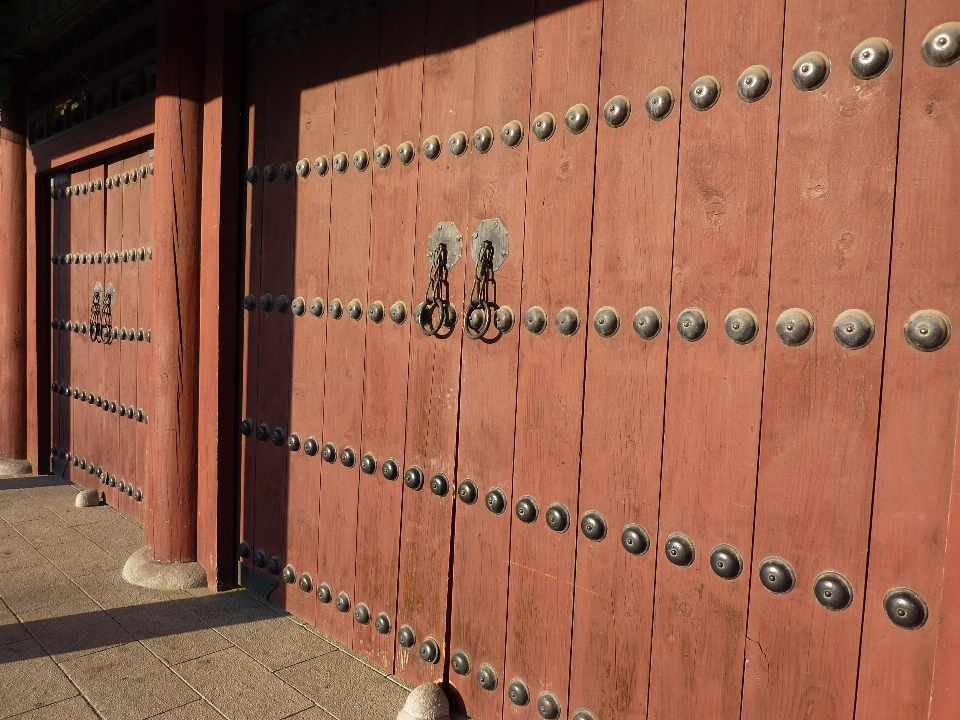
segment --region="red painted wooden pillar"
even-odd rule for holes
[[[27,456],[26,419],[26,122],[25,87],[20,73],[14,75],[12,96],[0,104],[0,459],[22,460]]]
[[[190,562],[197,558],[197,524],[198,438],[200,225],[204,39],[204,4],[195,0],[159,0],[157,7],[157,62],[155,116],[153,328],[153,410],[149,420],[151,428],[144,528],[144,537],[151,559],[165,562]]]

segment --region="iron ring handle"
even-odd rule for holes
[[[471,300],[465,313],[464,330],[469,338],[473,340],[477,340],[483,337],[488,330],[491,322],[491,309],[488,301],[484,299],[482,300]],[[475,309],[481,309],[483,314],[483,323],[478,331],[474,333],[470,321],[472,314]]]
[[[436,335],[444,324],[445,314],[443,304],[432,298],[422,303],[420,307],[420,312],[416,314],[416,321],[422,333],[428,337],[432,337]],[[426,326],[424,317],[425,313],[429,313],[429,317],[432,319],[436,309],[441,309],[440,321],[433,325],[432,330],[428,330]]]

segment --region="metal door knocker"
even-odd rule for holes
[[[466,310],[465,317],[464,329],[468,337],[473,340],[477,340],[483,337],[489,329],[492,316],[490,301],[488,299],[488,289],[495,284],[493,273],[493,261],[494,249],[491,240],[483,240],[476,261],[475,277],[469,303]]]
[[[439,223],[428,239],[428,258],[431,263],[431,272],[423,302],[414,310],[415,319],[423,334],[429,337],[437,336],[443,327],[453,329],[457,318],[456,310],[449,300],[449,290],[448,273],[460,258],[462,250],[462,237],[453,222]]]
[[[110,345],[111,339],[111,311],[115,290],[113,284],[109,284],[105,294],[102,285],[99,281],[95,284],[91,306],[89,326],[88,331],[91,341]]]

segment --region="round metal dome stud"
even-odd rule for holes
[[[279,174],[282,180],[288,181],[292,178],[294,174],[294,170],[293,166],[291,162],[285,162],[280,165]]]
[[[353,299],[348,303],[346,311],[349,318],[355,321],[359,321],[363,317],[364,311],[361,302],[357,299]]]
[[[392,153],[390,146],[386,145],[382,145],[376,149],[374,155],[374,160],[378,167],[385,168],[390,164]]]
[[[303,573],[300,578],[298,585],[302,592],[307,593],[311,592],[313,588],[313,583],[312,576],[308,573]]]
[[[758,334],[759,324],[757,317],[752,311],[746,308],[736,308],[727,315],[724,325],[725,331],[730,340],[738,344],[744,345],[748,344],[754,340]]]
[[[383,303],[379,301],[375,301],[368,307],[368,316],[371,321],[377,324],[381,323],[383,321],[385,314]]]
[[[794,65],[792,71],[792,78],[794,86],[800,91],[812,91],[823,85],[830,73],[830,60],[822,53],[815,51],[801,56]]]
[[[612,307],[606,306],[599,309],[594,317],[593,326],[599,336],[606,338],[612,337],[618,332],[620,325],[620,319],[618,311]]]
[[[374,622],[375,631],[382,635],[388,635],[391,630],[391,622],[389,616],[385,613],[380,613],[376,618]]]
[[[405,141],[398,146],[397,151],[397,157],[401,164],[405,166],[411,163],[415,156],[415,147],[413,143],[409,141]]]
[[[936,310],[929,309],[913,313],[906,322],[904,328],[904,335],[907,342],[916,349],[923,352],[931,352],[940,349],[949,341],[952,329],[950,321],[946,315]]]
[[[124,493],[126,488],[126,484],[125,480],[121,479],[117,485],[118,489],[121,493]]]
[[[803,345],[812,337],[815,327],[813,318],[806,310],[799,308],[792,308],[781,313],[776,322],[776,333],[785,345],[792,347],[797,347]]]
[[[917,629],[924,625],[928,616],[928,608],[922,597],[914,591],[907,588],[896,588],[889,591],[884,598],[883,604],[885,612],[890,620],[897,626],[907,629]]]
[[[258,440],[262,442],[266,442],[270,437],[270,432],[269,428],[265,423],[261,423],[257,428],[256,432],[256,436]]]
[[[413,647],[416,643],[416,635],[412,628],[408,625],[403,625],[399,630],[397,636],[398,643],[404,648],[409,649]]]
[[[278,427],[273,430],[271,435],[271,439],[272,443],[278,447],[284,445],[286,438],[286,434],[282,427]]]
[[[494,312],[494,325],[501,334],[507,334],[513,329],[515,321],[514,313],[510,307],[506,306],[501,306]]]
[[[689,100],[692,107],[698,111],[706,111],[712,108],[718,102],[720,95],[720,86],[718,81],[715,77],[707,75],[699,78],[693,83],[689,92]]]
[[[278,557],[274,556],[270,558],[270,559],[267,565],[267,568],[270,573],[275,575],[279,575],[281,571],[281,563]]]
[[[142,502],[143,497],[143,493],[142,489],[138,488],[134,491],[134,492],[133,496],[135,501],[138,502]]]
[[[263,177],[266,181],[272,183],[276,181],[277,175],[277,170],[275,165],[269,163],[263,170]]]
[[[357,605],[354,611],[354,615],[356,622],[362,625],[365,625],[369,624],[371,617],[370,611],[368,607],[364,602]]]
[[[342,465],[348,468],[352,468],[355,464],[356,460],[355,452],[353,448],[348,446],[343,449],[340,454],[340,461]]]
[[[133,406],[128,406],[126,414],[127,419],[133,419],[134,415],[134,410]]]
[[[875,323],[869,314],[862,310],[853,309],[841,313],[836,319],[834,325],[834,335],[838,343],[847,348],[853,350],[861,349],[870,343],[875,333]]]
[[[332,443],[327,443],[322,447],[321,456],[324,461],[331,464],[335,463],[338,455],[337,447]]]
[[[678,317],[676,326],[678,334],[685,340],[689,342],[695,342],[702,338],[707,332],[707,318],[704,312],[699,308],[694,307],[683,310]]]
[[[524,681],[516,677],[508,687],[507,694],[511,702],[517,706],[524,706],[528,704],[530,699],[528,687]]]
[[[461,157],[466,151],[468,147],[468,139],[466,133],[462,131],[456,131],[448,140],[448,148],[454,157]]]
[[[565,115],[565,124],[570,133],[574,135],[578,135],[584,132],[590,124],[590,115],[589,110],[585,104],[580,103],[571,107]]]
[[[415,465],[408,468],[404,475],[404,484],[412,490],[418,491],[423,487],[424,479],[422,469]]]
[[[660,332],[662,325],[662,318],[657,310],[651,307],[643,307],[638,310],[633,319],[633,328],[637,335],[643,339],[650,340],[656,337]]]
[[[695,558],[695,547],[692,541],[686,536],[680,533],[672,533],[666,540],[664,547],[665,554],[669,562],[679,567],[686,567],[692,564]]]
[[[926,36],[921,47],[921,52],[924,59],[928,64],[934,67],[947,67],[960,60],[960,22],[947,22],[933,28]]]
[[[560,533],[566,532],[569,528],[570,524],[570,516],[566,507],[559,503],[554,503],[548,509],[545,516],[546,523],[551,530]]]
[[[305,179],[309,177],[311,170],[311,163],[306,157],[298,161],[295,169],[297,174],[301,179]]]
[[[374,475],[377,471],[377,462],[375,457],[372,453],[367,453],[362,456],[360,463],[360,467],[361,471],[368,475]]]
[[[398,325],[402,325],[405,321],[407,317],[407,308],[405,303],[401,301],[397,301],[390,307],[390,317],[393,322]]]
[[[351,601],[346,592],[342,591],[336,596],[335,605],[337,610],[342,613],[346,613],[350,611],[351,607]]]
[[[389,457],[383,464],[381,471],[385,479],[392,482],[398,478],[399,474],[399,466],[395,459]]]
[[[769,69],[765,66],[761,65],[753,65],[744,70],[738,78],[737,87],[738,96],[745,102],[752,103],[762,99],[768,92],[771,86],[771,77]]]
[[[272,312],[273,308],[273,298],[269,293],[262,296],[259,301],[259,306],[263,312]]]
[[[422,147],[422,151],[424,155],[428,160],[433,161],[437,159],[441,153],[442,145],[440,138],[435,135],[433,135],[424,140]]]
[[[639,556],[644,555],[648,550],[650,546],[650,540],[647,531],[641,526],[637,524],[628,524],[624,528],[621,534],[621,543],[623,547],[629,554]]]
[[[451,656],[451,667],[455,673],[461,676],[466,676],[470,674],[471,670],[471,664],[470,659],[466,652],[462,650],[458,650]]]
[[[743,565],[742,560],[737,550],[731,546],[726,544],[720,544],[713,549],[710,556],[710,563],[713,570],[718,576],[726,580],[732,580],[737,578],[741,574]]]
[[[485,503],[488,510],[497,515],[503,514],[507,505],[506,497],[503,491],[499,488],[493,488],[485,495]]]
[[[544,112],[537,116],[534,120],[532,127],[532,131],[537,140],[543,142],[549,140],[554,134],[556,127],[556,120],[554,115],[549,112]]]
[[[245,541],[240,541],[238,548],[238,553],[239,557],[246,559],[250,558],[251,553],[249,544]]]
[[[605,121],[610,128],[620,128],[626,123],[630,116],[631,110],[631,105],[629,99],[622,95],[617,95],[612,98],[605,104],[603,113]]]
[[[344,174],[347,170],[349,166],[349,160],[347,154],[344,152],[340,152],[333,157],[333,169],[339,174]]]
[[[473,505],[477,500],[479,496],[479,491],[474,481],[467,479],[459,484],[457,493],[460,501],[468,505]]]
[[[504,125],[501,132],[501,141],[509,148],[515,148],[521,143],[524,135],[523,126],[518,120],[512,120]]]
[[[330,588],[327,583],[322,583],[317,590],[317,597],[320,603],[329,604],[332,600],[332,593]]]
[[[337,297],[336,299],[331,300],[327,309],[330,317],[334,320],[338,320],[342,317],[343,311],[342,303]]]
[[[578,709],[574,714],[572,720],[597,720],[593,713],[588,710],[584,709]]]
[[[357,171],[363,172],[369,167],[369,152],[365,149],[360,149],[355,152],[353,159],[353,164]]]
[[[311,457],[316,456],[319,450],[319,445],[318,441],[315,437],[311,436],[304,443],[304,450],[305,454]]]
[[[295,316],[300,317],[304,315],[306,308],[305,301],[303,297],[297,296],[291,303],[291,310]]]
[[[561,706],[556,696],[549,692],[544,692],[539,695],[537,705],[537,709],[540,716],[546,720],[556,720],[560,717],[561,711]]]
[[[498,686],[498,677],[496,672],[493,667],[488,664],[482,664],[477,673],[477,679],[478,683],[484,690],[491,691],[495,690]]]
[[[524,324],[527,330],[535,335],[539,335],[543,333],[546,328],[547,322],[546,315],[542,307],[535,306],[527,310],[524,317]]]
[[[292,565],[288,565],[283,568],[282,574],[282,578],[285,583],[290,584],[295,584],[297,580],[297,574],[295,569]]]
[[[515,514],[520,521],[526,524],[532,524],[537,520],[539,512],[538,507],[534,499],[529,496],[525,496],[516,502],[515,510]]]
[[[835,572],[824,572],[816,578],[814,585],[814,594],[818,602],[826,608],[833,611],[841,611],[849,607],[853,598],[853,590],[848,580],[840,574]]]
[[[279,314],[285,314],[289,307],[289,301],[286,296],[281,294],[276,298],[274,302],[274,306],[276,310]]]
[[[437,473],[431,478],[430,485],[431,492],[438,497],[443,497],[447,495],[449,487],[448,479],[444,473]]]
[[[488,126],[479,127],[474,133],[472,139],[473,145],[477,152],[484,154],[490,150],[493,144],[494,137],[492,129]]]
[[[296,433],[292,433],[287,439],[287,448],[292,452],[297,452],[300,450],[301,446],[300,436]]]
[[[573,336],[578,331],[580,324],[580,319],[578,311],[571,307],[565,307],[558,312],[555,321],[556,326],[561,335],[566,336]]]
[[[878,77],[889,67],[893,57],[893,47],[889,41],[880,37],[872,37],[860,43],[853,51],[850,58],[850,69],[852,74],[860,80],[868,80]]]
[[[606,537],[607,531],[607,524],[605,519],[599,512],[590,510],[584,514],[580,524],[581,531],[586,538],[595,542],[600,542]]]
[[[420,644],[419,651],[420,658],[425,662],[429,664],[436,664],[440,658],[440,649],[436,640],[430,637],[429,637]]]
[[[322,299],[316,296],[311,302],[309,310],[311,315],[317,318],[321,317],[324,312],[324,303]]]
[[[790,592],[796,584],[796,577],[793,569],[783,558],[769,557],[762,561],[759,570],[759,576],[762,584],[771,592],[777,594],[785,594]]]
[[[323,177],[328,174],[330,165],[328,157],[324,155],[317,158],[314,162],[314,170],[318,176]]]

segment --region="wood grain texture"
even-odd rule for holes
[[[89,266],[89,294],[92,301],[95,284],[99,282],[101,289],[99,300],[102,308],[104,302],[105,282],[105,265],[102,255],[105,249],[106,216],[104,176],[105,166],[101,164],[90,168],[89,182],[94,184],[93,189],[88,190],[89,218],[87,233],[87,244],[94,263]],[[87,475],[93,487],[99,492],[101,488],[100,472],[104,467],[111,439],[107,431],[109,422],[101,406],[88,402],[83,410],[90,417],[91,437],[91,450],[95,472]],[[103,402],[108,371],[106,364],[106,347],[103,343],[93,342],[88,334],[85,339],[88,345],[89,379],[88,391]],[[98,191],[95,184],[99,179],[101,185]]]
[[[456,448],[460,379],[461,317],[456,328],[428,338],[416,327],[411,328],[410,358],[404,462],[422,469],[425,484],[419,491],[403,487],[400,553],[400,572],[397,627],[407,624],[415,631],[417,643],[411,649],[396,646],[396,675],[413,686],[445,675],[453,497],[456,480]],[[469,151],[458,159],[449,152],[446,140],[458,130],[472,135],[474,116],[472,104],[474,82],[476,14],[479,5],[472,0],[454,4],[436,0],[427,3],[421,118],[421,142],[434,134],[441,139],[442,151],[434,162],[420,156],[413,295],[408,305],[412,313],[427,285],[431,268],[426,252],[428,236],[441,222],[454,222],[467,241],[468,205],[470,170],[475,156]],[[451,299],[460,308],[466,263],[462,260],[447,273]],[[417,647],[430,636],[440,647],[440,659],[435,666],[421,660]],[[436,472],[446,474],[450,490],[443,498],[430,492],[429,481]]]
[[[89,226],[90,208],[89,197],[84,191],[72,197],[70,220],[71,243],[75,252],[84,256],[83,261],[78,265],[74,265],[71,286],[75,322],[86,323],[89,319],[93,285],[91,267],[86,261],[86,254],[90,252]],[[95,464],[94,452],[95,434],[92,425],[93,416],[85,402],[77,398],[72,409],[71,418],[80,455],[85,464]],[[84,332],[78,332],[73,334],[73,349],[71,353],[71,366],[75,387],[86,393],[91,392],[91,360],[89,336]],[[94,481],[84,468],[75,468],[74,481],[87,489],[94,487]],[[88,169],[72,173],[73,184],[77,189],[89,181],[90,173]]]
[[[957,608],[944,573],[952,567],[945,562],[956,516],[955,493],[956,420],[960,390],[960,347],[955,338],[936,352],[919,352],[905,341],[904,325],[913,313],[926,309],[940,310],[956,323],[960,315],[960,257],[956,251],[960,237],[960,67],[936,68],[925,63],[919,50],[927,33],[957,9],[950,3],[927,0],[907,5],[904,47],[895,215],[879,436],[856,717],[912,718],[929,716],[934,677],[941,688],[956,686],[957,675],[944,684],[938,655],[946,646],[940,639],[956,621]],[[883,611],[884,594],[897,587],[910,587],[926,600],[931,620],[914,632],[894,626]]]
[[[834,319],[851,307],[865,310],[880,329],[885,322],[897,141],[903,2],[893,0],[874,5],[867,17],[854,2],[813,9],[789,3],[786,7],[774,234],[758,484],[742,712],[742,718],[817,716],[823,718],[849,718],[854,711],[863,593],[877,435],[879,391],[884,342],[882,329],[864,349],[847,350],[833,336]],[[871,81],[856,80],[847,66],[854,47],[872,35],[887,37],[894,47],[894,59],[885,73]],[[812,591],[816,577],[827,570],[843,574],[853,587],[854,603],[843,612],[831,612],[818,603]],[[820,89],[804,93],[793,86],[790,73],[797,58],[814,49],[831,58],[832,72]],[[774,335],[777,316],[790,307],[803,307],[814,317],[815,333],[804,346],[788,347]],[[773,594],[757,581],[757,567],[770,556],[782,557],[796,570],[796,588],[786,595]]]
[[[387,168],[372,167],[373,177],[368,302],[381,301],[385,315],[381,323],[367,322],[363,394],[364,399],[361,452],[374,454],[378,470],[371,476],[360,473],[356,560],[356,601],[368,604],[372,620],[367,624],[354,624],[353,648],[390,673],[394,668],[402,485],[400,480],[387,481],[380,472],[384,461],[391,457],[403,468],[411,321],[396,325],[388,315],[393,303],[404,301],[410,314],[409,300],[413,295],[413,261],[416,236],[418,157],[405,167],[396,157],[396,150],[403,141],[415,142],[420,135],[420,116],[426,0],[414,0],[382,8],[376,94],[376,120],[370,152],[385,144],[391,148],[391,160]],[[390,619],[390,633],[382,634],[375,629],[375,618],[384,611]]]
[[[529,495],[539,504],[542,516],[553,502],[568,508],[571,529],[561,534],[550,530],[543,519],[532,524],[512,523],[505,674],[501,683],[504,693],[515,676],[526,682],[533,702],[523,708],[504,702],[506,717],[531,718],[537,715],[536,700],[542,692],[553,692],[563,708],[562,718],[572,714],[567,704],[578,514],[578,485],[589,281],[590,246],[597,124],[602,2],[590,1],[566,7],[566,3],[543,0],[537,2],[530,117],[549,111],[556,117],[557,129],[551,140],[529,144],[522,292],[523,304],[518,314],[520,342],[513,497],[508,499],[508,513],[522,496]],[[579,135],[570,134],[563,122],[569,107],[583,102],[590,113],[590,125]],[[556,314],[567,306],[579,312],[581,328],[571,337],[561,335],[555,325]],[[523,314],[535,305],[543,308],[548,324],[539,337],[522,328]]]
[[[481,340],[462,340],[460,419],[458,446],[458,479],[476,482],[480,499],[470,506],[457,500],[451,613],[451,653],[462,649],[471,660],[471,673],[466,676],[449,673],[450,684],[472,718],[500,717],[503,691],[489,692],[480,687],[475,676],[482,664],[490,664],[501,678],[504,672],[509,563],[501,561],[509,557],[512,512],[497,516],[487,510],[482,497],[496,486],[512,497],[517,370],[520,323],[504,336],[492,324]],[[516,119],[525,127],[523,143],[512,149],[498,140],[487,154],[475,154],[470,179],[469,224],[464,230],[464,314],[470,301],[476,272],[471,250],[479,240],[472,237],[483,220],[498,218],[509,233],[509,257],[495,275],[495,284],[488,289],[493,307],[505,306],[519,314],[524,244],[524,223],[528,145],[537,141],[531,133],[530,94],[533,47],[534,0],[482,4],[477,17],[476,67],[473,102],[477,126],[489,126],[497,136],[506,124]],[[490,73],[496,73],[499,81],[490,83]]]
[[[104,467],[113,479],[113,485],[106,484],[101,487],[106,502],[115,508],[119,508],[119,495],[115,482],[125,475],[120,470],[126,463],[125,453],[129,457],[129,449],[124,453],[120,444],[121,424],[128,422],[120,418],[118,411],[105,413],[104,433],[108,443],[104,459]],[[122,252],[123,216],[123,195],[122,186],[113,186],[111,180],[111,187],[105,189],[105,253]],[[120,404],[121,348],[124,343],[117,338],[104,348],[104,395],[112,402]],[[104,267],[104,288],[112,283],[115,291],[111,315],[112,326],[119,329],[123,287],[122,278],[122,265],[112,261]],[[123,160],[118,160],[105,165],[106,178],[119,177],[123,171]]]
[[[141,186],[139,180],[133,181],[141,164],[139,154],[134,154],[124,159],[121,174],[121,191],[123,206],[123,223],[121,231],[120,263],[121,289],[118,295],[119,318],[117,327],[128,330],[139,327],[139,311],[142,298],[139,285],[140,263],[131,260],[129,252],[136,252],[143,231],[141,219]],[[120,408],[138,407],[141,399],[138,374],[139,364],[139,344],[129,340],[117,339],[120,346],[120,370],[119,393],[117,399],[118,409],[122,474],[118,472],[118,491],[122,480],[125,488],[131,482],[135,487],[143,485],[141,478],[150,473],[144,462],[149,457],[141,452],[137,440],[139,433],[134,421],[126,417],[119,417]],[[118,492],[118,505],[122,512],[135,517],[137,512],[133,499],[124,492]]]
[[[146,340],[148,332],[152,338],[152,288],[153,260],[146,256],[146,249],[153,247],[153,224],[154,176],[149,170],[153,160],[151,151],[145,150],[139,156],[141,174],[146,173],[140,180],[140,233],[137,239],[138,249],[138,313],[137,336],[145,339],[135,341],[137,352],[137,412],[143,411],[144,422],[134,419],[139,467],[145,469],[139,475],[135,490],[140,489],[144,497],[152,491],[150,474],[146,471],[148,464],[150,421],[153,409],[152,356],[152,344]],[[134,498],[133,513],[142,520],[144,509],[143,501],[139,502]],[[143,249],[145,254],[144,260],[139,258],[139,249]]]

